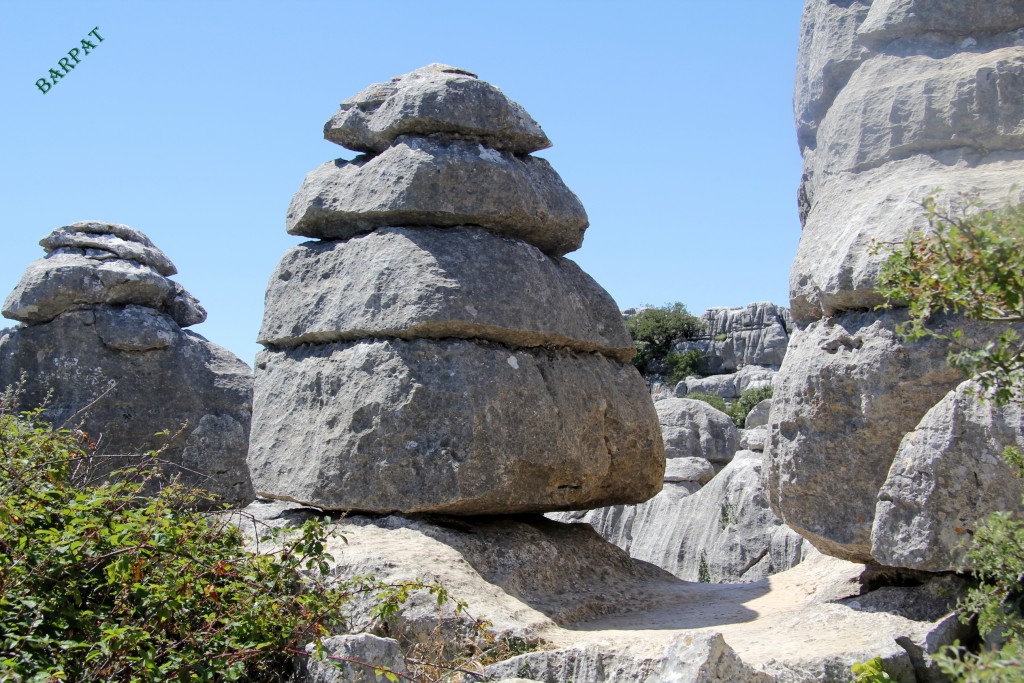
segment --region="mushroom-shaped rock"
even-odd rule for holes
[[[324,127],[324,138],[350,149],[367,152],[382,152],[400,135],[411,134],[423,136],[439,134],[482,142],[491,148],[524,154],[550,147],[551,143],[540,127],[519,104],[509,99],[497,88],[467,71],[435,63],[394,78],[390,82],[373,84],[358,94],[343,101],[338,111]]]

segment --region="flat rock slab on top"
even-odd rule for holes
[[[580,248],[589,220],[577,196],[568,189],[546,160],[495,151],[478,143],[404,137],[378,156],[328,162],[308,174],[290,204],[285,225],[289,234],[325,239],[343,239],[384,226],[435,226],[476,225],[529,242],[548,254],[561,255]]]
[[[479,141],[494,149],[505,150],[521,155],[549,147],[551,143],[540,127],[519,104],[509,99],[496,87],[479,79],[472,73],[442,64],[431,64],[383,83],[374,84],[341,103],[341,108],[325,125],[324,138],[350,149],[366,152],[381,152],[402,134],[424,135],[441,134]]]
[[[258,357],[249,463],[257,493],[328,508],[380,512],[441,512],[466,515],[576,509],[647,500],[661,488],[665,459],[656,416],[643,382],[633,367],[598,355],[542,350],[513,350],[500,346],[467,341],[375,340],[264,351]]]
[[[176,274],[177,270],[165,253],[150,242],[148,238],[140,232],[127,226],[88,221],[77,223],[54,230],[39,242],[48,254],[59,249],[73,249],[103,251],[110,253],[113,257],[135,261],[153,268],[162,275],[169,276]],[[95,259],[98,254],[91,254]]]
[[[321,343],[370,337],[427,338],[479,338],[515,347],[559,346],[581,351],[595,351],[627,363],[636,352],[614,300],[571,260],[546,256],[534,246],[478,228],[386,228],[342,242],[307,243],[287,251],[269,282],[259,343],[271,346],[294,346],[307,342]]]
[[[65,311],[101,304],[146,306],[170,314],[178,325],[185,327],[203,322],[207,314],[198,301],[179,284],[161,275],[152,267],[120,258],[102,258],[65,252],[65,248],[59,248],[48,255],[31,263],[3,305],[3,313],[5,317],[32,324],[50,321]]]

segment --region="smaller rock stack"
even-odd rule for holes
[[[309,173],[293,200],[287,215],[287,232],[320,239],[288,250],[269,282],[257,364],[250,466],[258,493],[328,508],[378,512],[494,514],[581,508],[648,499],[660,489],[664,462],[657,417],[639,374],[628,364],[634,349],[612,298],[563,254],[579,247],[588,222],[582,205],[545,160],[528,155],[551,144],[535,121],[495,87],[460,69],[434,64],[367,89],[346,101],[325,127],[325,138],[366,154],[351,161],[334,160]]]
[[[135,454],[164,445],[156,432],[181,430],[161,454],[170,473],[179,475],[184,483],[206,489],[224,501],[241,505],[254,498],[245,460],[251,416],[252,373],[246,365],[228,351],[183,328],[204,321],[207,314],[197,300],[169,276],[177,272],[172,262],[144,234],[125,225],[86,221],[56,229],[40,242],[48,255],[32,263],[4,304],[3,315],[24,324],[0,333],[0,387],[7,387],[27,378],[18,401],[26,409],[42,405],[50,393],[44,416],[55,425],[78,426],[98,442],[102,473],[127,463],[117,455]]]

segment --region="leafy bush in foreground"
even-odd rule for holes
[[[115,481],[89,483],[90,445],[84,435],[51,429],[34,414],[13,415],[0,403],[0,642],[0,681],[283,681],[304,645],[346,627],[346,606],[358,593],[374,595],[373,614],[383,618],[394,615],[411,590],[427,589],[442,603],[448,598],[441,587],[412,583],[387,586],[365,578],[344,582],[330,581],[325,527],[316,520],[306,522],[298,532],[275,539],[276,553],[247,553],[241,532],[222,515],[194,512],[197,493],[168,482],[155,496],[142,496],[142,490],[151,491],[158,471],[149,462],[121,472]]]

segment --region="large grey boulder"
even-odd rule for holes
[[[562,255],[579,248],[589,221],[581,204],[545,159],[494,150],[478,142],[402,136],[378,156],[328,162],[307,175],[289,206],[286,223],[289,234],[326,239],[344,239],[385,225],[443,227],[470,224],[522,239],[551,254]]]
[[[443,230],[431,228],[386,228],[342,242],[310,242],[291,249],[284,255],[268,285],[260,344],[276,347],[349,340],[366,337],[427,338],[474,338],[502,343],[512,347],[559,346],[581,351],[596,351],[626,363],[636,351],[613,299],[572,261],[543,254],[539,249],[519,240],[501,237],[481,228],[461,227]]]
[[[164,447],[159,456],[168,475],[178,475],[184,484],[201,487],[225,502],[244,505],[254,497],[245,460],[251,416],[252,375],[250,369],[230,352],[191,332],[182,330],[166,313],[131,305],[124,308],[99,305],[92,308],[65,312],[51,321],[5,331],[0,338],[0,387],[12,386],[26,376],[18,404],[25,409],[45,405],[43,417],[55,425],[80,428],[98,443],[97,475],[135,462],[138,453]],[[156,435],[168,429],[173,439]]]
[[[326,139],[351,149],[366,152],[382,152],[399,136],[407,134],[443,136],[482,142],[490,148],[509,151],[521,155],[549,147],[551,143],[540,127],[519,104],[509,99],[496,87],[479,79],[473,73],[447,65],[434,63],[394,78],[390,82],[374,84],[342,102],[339,111],[325,124],[324,135]]]
[[[932,338],[912,343],[904,342],[894,330],[907,317],[900,312],[846,314],[817,322],[795,333],[775,384],[766,453],[765,483],[774,513],[825,553],[856,561],[872,561],[870,534],[878,492],[886,478],[904,435],[915,427],[929,409],[962,380],[961,374],[947,364],[948,343]],[[968,325],[964,342],[981,339],[986,328]],[[949,332],[958,321],[937,321],[940,331]]]
[[[653,405],[642,379],[630,364],[634,349],[612,299],[574,264],[559,257],[579,247],[588,222],[581,203],[544,160],[528,156],[537,124],[494,88],[457,69],[434,64],[390,83],[372,87],[346,104],[328,126],[328,138],[374,152],[351,161],[330,162],[308,176],[289,208],[288,231],[324,239],[324,243],[302,245],[286,254],[269,285],[261,342],[269,349],[258,357],[250,464],[257,490],[268,496],[342,510],[473,515],[550,511],[645,501],[661,488],[665,455]]]
[[[253,426],[249,462],[257,492],[272,497],[298,501],[325,508],[385,512],[442,512],[462,514],[490,514],[582,508],[646,500],[659,490],[665,466],[656,416],[644,383],[633,367],[598,355],[539,349],[517,349],[471,341],[370,339],[262,352],[257,358]]]
[[[396,640],[367,633],[330,636],[321,640],[322,659],[317,657],[317,648],[313,642],[304,647],[304,656],[298,657],[299,673],[292,683],[384,683],[388,681],[386,673],[402,674],[408,671],[400,645]]]
[[[1022,484],[1001,456],[1006,447],[1024,448],[1024,417],[1019,403],[998,407],[984,397],[984,392],[974,382],[964,382],[928,411],[914,430],[904,437],[879,495],[871,537],[871,554],[886,565],[931,571],[952,571],[964,568],[969,540],[981,521],[993,512],[1004,510],[1021,510]]]
[[[723,464],[729,461],[738,448],[739,432],[732,419],[706,402],[684,398],[669,398],[657,402],[655,406],[664,441],[666,458],[697,457],[716,463]]]

